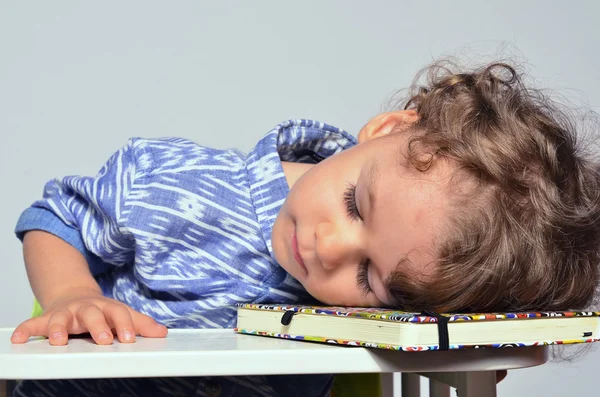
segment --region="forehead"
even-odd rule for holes
[[[415,267],[414,271],[423,271],[425,266],[433,261],[435,240],[443,226],[448,205],[447,183],[450,178],[450,168],[448,163],[441,161],[426,172],[418,171],[407,162],[401,153],[384,152],[368,161],[362,171],[359,179],[365,188],[364,199],[370,209],[369,220],[366,224],[369,235],[369,250],[373,261],[378,263],[384,276],[395,269],[399,263],[410,264]]]

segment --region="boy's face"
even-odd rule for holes
[[[365,126],[359,135],[359,144],[315,165],[284,163],[284,170],[291,189],[274,224],[272,235],[272,245],[276,259],[286,271],[298,280],[311,295],[323,303],[333,305],[378,307],[393,304],[385,285],[386,278],[399,266],[409,266],[411,272],[425,276],[432,271],[426,266],[433,261],[433,245],[436,232],[441,226],[447,204],[444,186],[452,170],[448,162],[438,161],[426,172],[420,172],[408,165],[403,155],[407,152],[408,134],[392,131],[395,125],[415,119],[414,113],[407,111],[380,115]]]

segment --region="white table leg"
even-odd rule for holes
[[[471,372],[457,372],[457,384],[456,386],[459,397],[496,397],[496,371],[473,371]]]
[[[381,397],[393,397],[394,395],[394,373],[381,373],[380,375],[381,391]]]
[[[432,397],[450,397],[450,386],[432,379],[430,379],[429,382],[429,396]]]
[[[413,373],[402,373],[401,382],[401,387],[402,391],[401,396],[404,397],[420,397],[420,375]]]

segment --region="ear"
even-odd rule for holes
[[[415,109],[409,109],[405,110],[384,113],[380,114],[367,123],[361,130],[358,135],[358,143],[362,143],[372,139],[386,135],[398,129],[394,128],[400,125],[407,125],[411,124],[419,118]]]

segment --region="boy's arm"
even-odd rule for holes
[[[43,198],[37,201],[21,215],[15,229],[17,236],[22,239],[24,234],[32,230],[43,230],[55,235],[75,247],[86,257],[88,265],[92,266],[92,273],[97,274],[110,269],[113,266],[122,266],[133,262],[135,254],[135,243],[124,227],[127,219],[127,201],[136,177],[145,175],[146,161],[138,162],[136,153],[144,150],[136,147],[137,139],[131,139],[128,143],[113,154],[105,163],[95,177],[81,176],[68,176],[51,180],[45,184]]]
[[[94,294],[102,295],[102,291],[90,272],[86,259],[78,250],[58,237],[44,231],[34,230],[25,234],[23,242],[23,252],[28,278],[35,297],[43,308],[50,306],[52,302],[62,295],[73,290],[84,290]]]
[[[125,229],[127,200],[136,176],[143,176],[149,160],[138,162],[135,138],[111,156],[95,177],[70,176],[48,182],[44,190],[44,198],[25,211],[20,218],[15,231],[18,237],[23,240],[26,268],[33,289],[44,310],[44,315],[29,320],[18,326],[12,339],[16,343],[25,342],[29,336],[39,335],[50,336],[50,344],[66,344],[68,335],[89,332],[98,343],[112,343],[111,328],[116,330],[121,341],[134,341],[128,331],[146,336],[166,336],[166,328],[158,325],[150,317],[144,316],[118,301],[104,297],[92,275],[109,270],[111,266],[125,266],[133,262],[135,255],[135,242],[127,233]],[[108,337],[102,339],[103,331],[109,331]]]
[[[35,230],[24,234],[24,256],[28,277],[34,293],[44,310],[44,315],[25,321],[16,328],[11,339],[12,343],[25,343],[30,336],[48,336],[52,345],[63,345],[67,343],[68,335],[89,332],[98,344],[110,344],[114,340],[111,328],[115,330],[121,342],[133,342],[136,334],[151,337],[164,337],[167,332],[165,327],[156,323],[153,319],[134,310],[122,303],[103,296],[100,288],[91,274],[84,256],[75,248],[61,239],[47,232]]]

